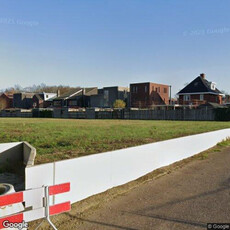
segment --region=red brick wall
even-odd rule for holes
[[[13,100],[13,99],[8,97],[4,94],[3,93],[0,97],[0,110],[10,108],[12,108]]]
[[[131,107],[144,108],[149,108],[155,105],[162,105],[169,104],[169,86],[160,84],[150,83],[139,83],[137,84],[131,84],[130,87],[130,93]]]
[[[208,95],[205,95],[204,98],[205,101],[215,103],[222,104],[222,96],[214,95],[210,95],[212,94]]]
[[[151,91],[150,90],[151,100],[152,103],[150,104],[163,105],[161,104],[166,105],[164,104],[168,105],[169,103],[169,87],[168,85],[164,85],[160,84],[150,83],[150,87]],[[157,93],[159,96],[161,97],[157,97]]]
[[[195,105],[199,105],[204,104],[209,102],[214,103],[222,104],[223,103],[222,100],[222,96],[210,94],[204,94],[204,99],[202,102],[200,99],[200,94],[196,94],[194,95],[190,95],[191,99],[190,101],[184,101],[184,96],[182,95],[179,96],[179,104],[184,105],[188,105],[192,104]]]

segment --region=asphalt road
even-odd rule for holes
[[[210,154],[207,159],[201,160],[196,160],[192,161],[183,167],[157,179],[154,179],[132,190],[124,195],[120,196],[105,204],[86,217],[77,218],[78,224],[75,225],[76,229],[81,230],[147,230],[151,229],[162,230],[207,229],[206,225],[210,222],[230,223],[230,147],[222,151]],[[73,224],[75,218],[73,218],[71,225]]]

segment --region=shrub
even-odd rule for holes
[[[230,107],[226,108],[219,108],[215,109],[215,120],[218,121],[230,121]]]
[[[126,104],[123,100],[118,99],[118,100],[115,101],[113,105],[114,108],[125,108]]]

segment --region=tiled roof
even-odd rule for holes
[[[75,88],[77,89],[73,89],[54,99],[55,100],[63,100],[64,98],[64,100],[72,96],[73,95],[77,94],[81,89],[82,88]]]
[[[60,100],[73,99],[78,96],[81,96],[82,94],[82,92],[83,88],[75,88],[77,89],[73,89],[68,92],[64,94],[59,97],[58,97],[53,100]],[[84,95],[91,95],[92,92],[90,92],[94,90],[98,88],[96,87],[92,87],[90,88],[84,88]]]
[[[11,94],[5,93],[5,94],[8,98],[13,99],[13,94]]]
[[[85,95],[87,95],[91,93],[91,91],[95,90],[96,89],[98,88],[96,87],[92,87],[88,88],[85,88]]]
[[[44,94],[37,94],[33,96],[37,97],[38,100],[44,100]]]
[[[224,94],[220,91],[216,87],[214,91],[211,87],[211,82],[208,81],[200,76],[199,76],[195,79],[189,84],[185,87],[179,92],[177,93],[179,94],[196,93],[205,93],[220,94]]]
[[[0,93],[0,96],[3,96],[4,95],[10,99],[13,99],[13,94],[6,93],[2,93],[1,95]]]

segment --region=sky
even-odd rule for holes
[[[25,0],[0,0],[0,89],[10,87],[18,84],[24,87],[44,83],[48,85],[64,85],[88,87],[95,86],[101,87],[118,85],[128,87],[130,83],[141,82],[153,82],[171,85],[173,95],[201,73],[205,73],[208,80],[216,82],[219,89],[230,93],[230,83],[229,79],[230,67],[230,0],[163,0],[41,0],[37,1]]]

